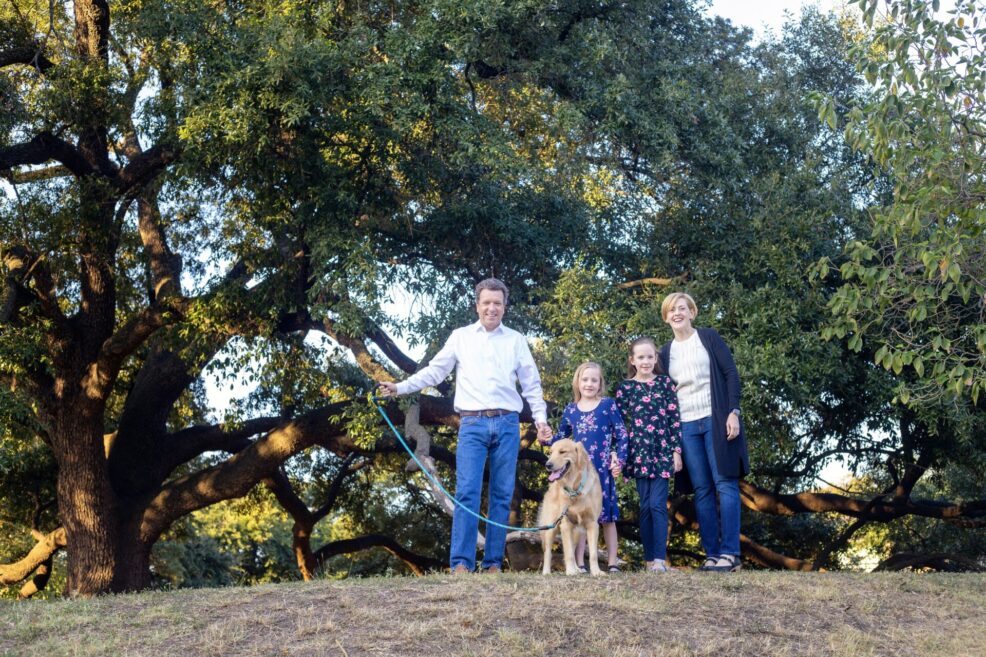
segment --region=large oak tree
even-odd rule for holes
[[[438,565],[383,532],[313,549],[313,526],[329,514],[356,472],[393,466],[395,449],[360,399],[371,381],[405,375],[418,367],[390,338],[395,330],[434,349],[453,326],[468,320],[471,283],[495,273],[511,285],[513,322],[546,338],[542,355],[548,380],[564,379],[572,359],[605,349],[619,362],[620,339],[637,332],[661,333],[654,307],[667,282],[683,283],[701,299],[704,315],[730,338],[744,371],[758,475],[744,486],[746,507],[778,517],[834,512],[851,521],[818,529],[820,549],[769,523],[754,524],[743,545],[747,556],[769,567],[820,568],[865,524],[916,515],[976,524],[986,504],[912,500],[915,485],[930,468],[948,462],[947,420],[938,427],[891,404],[891,382],[862,354],[816,339],[833,288],[809,283],[805,270],[820,257],[840,258],[842,244],[863,229],[856,202],[872,177],[836,134],[819,125],[805,96],[819,88],[847,102],[860,93],[858,76],[844,66],[845,35],[834,21],[811,16],[778,43],[751,46],[748,34],[700,16],[690,2],[516,2],[314,3],[79,0],[65,13],[60,5],[17,0],[2,14],[0,167],[11,191],[0,210],[4,282],[0,310],[4,458],[18,466],[4,491],[37,491],[18,502],[18,513],[40,529],[38,546],[19,563],[0,567],[0,581],[21,581],[66,546],[69,592],[81,595],[149,586],[151,548],[181,517],[264,484],[294,518],[294,553],[306,578],[334,553],[382,545],[417,573]],[[219,423],[207,412],[201,381],[206,369],[259,380],[259,392],[238,417]],[[335,454],[335,467],[315,498],[296,490],[283,464],[315,446]],[[833,455],[873,477],[873,490],[819,493],[802,490]],[[455,427],[448,388],[408,410],[419,448],[431,441],[420,425]],[[433,302],[409,320],[385,302],[394,287]],[[318,356],[301,337],[323,333],[339,350]],[[516,498],[518,510],[538,496],[525,472]],[[45,499],[50,454],[57,470],[54,505]],[[680,526],[694,523],[686,500],[673,506]],[[429,455],[451,466],[451,452],[436,440]]]

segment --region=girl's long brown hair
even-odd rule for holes
[[[638,346],[644,344],[648,344],[655,350],[655,366],[654,370],[655,374],[663,374],[663,369],[660,361],[659,354],[656,344],[653,339],[647,336],[642,336],[631,342],[629,346],[629,350],[627,374],[627,378],[631,379],[635,377],[637,372],[636,367],[632,364],[632,360],[634,353],[634,349]]]

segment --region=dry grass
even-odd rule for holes
[[[513,574],[486,576],[371,579],[113,596],[94,600],[26,603],[0,602],[0,656],[176,655],[181,657],[310,655],[314,656],[413,655],[632,657],[642,656],[859,657],[882,655],[905,657],[986,657],[986,575],[737,573],[728,576],[677,571],[665,575],[634,573],[598,578]]]

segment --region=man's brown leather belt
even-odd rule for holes
[[[473,411],[465,410],[459,411],[460,416],[467,416],[496,417],[512,413],[516,413],[517,412],[503,409],[487,409],[485,410]]]

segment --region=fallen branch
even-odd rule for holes
[[[913,568],[929,569],[947,572],[986,572],[986,565],[980,562],[965,556],[947,553],[918,554],[910,553],[899,553],[893,555],[879,564],[873,571],[898,571]]]
[[[65,529],[60,527],[47,535],[37,534],[38,542],[22,560],[11,564],[0,565],[0,585],[11,585],[22,581],[34,573],[60,549],[67,546],[67,537]]]
[[[378,534],[371,534],[355,538],[331,542],[318,549],[314,554],[316,568],[320,568],[331,557],[376,547],[382,548],[400,560],[417,576],[421,576],[430,571],[443,570],[447,566],[443,561],[411,552],[402,546],[389,536]]]
[[[36,568],[33,576],[24,584],[18,593],[18,599],[27,599],[46,588],[51,576],[53,567],[53,555]]]

